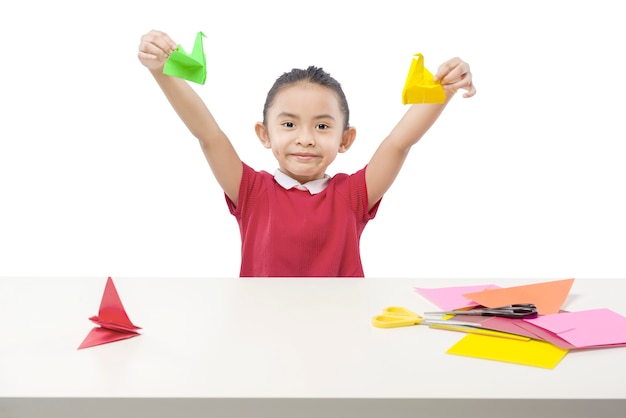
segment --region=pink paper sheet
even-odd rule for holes
[[[622,345],[626,345],[626,317],[605,308],[596,309],[540,316],[536,318],[522,320],[528,323],[541,328],[568,342],[577,348]]]
[[[415,291],[423,296],[444,311],[459,309],[477,306],[479,305],[463,295],[463,294],[482,291],[488,289],[497,289],[501,287],[491,284],[486,285],[456,286],[453,287],[435,288],[426,288],[414,287]]]

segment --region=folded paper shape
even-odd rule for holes
[[[99,327],[94,327],[87,336],[78,348],[80,349],[134,337],[140,334],[136,331],[142,328],[133,324],[130,320],[124,308],[113,282],[112,278],[108,277],[99,310],[99,315],[88,318],[93,322],[101,326]]]
[[[506,318],[493,316],[491,317],[486,316],[456,315],[447,315],[445,319],[453,319],[454,322],[465,322],[469,325],[480,325],[479,330],[489,330],[489,333],[481,333],[486,336],[492,332],[500,332],[521,337],[525,340],[530,339],[534,339],[548,342],[562,349],[571,349],[576,347],[555,335],[539,327],[521,319]]]
[[[485,328],[460,326],[456,325],[435,324],[431,324],[428,326],[432,329],[437,329],[454,331],[475,334],[515,339],[518,340],[527,341],[531,339],[531,337],[527,337],[522,335],[506,332],[489,329]]]
[[[186,53],[181,44],[168,58],[163,69],[164,74],[188,80],[200,84],[204,84],[206,79],[206,58],[203,47],[202,37],[207,37],[201,32],[197,32],[196,39],[191,54]]]
[[[542,316],[536,318],[522,320],[525,322],[541,328],[551,333],[556,337],[564,340],[576,348],[613,347],[626,345],[626,317],[606,308],[567,312]]]
[[[422,53],[416,53],[413,57],[407,78],[402,93],[402,100],[403,104],[411,104],[432,103],[441,104],[445,102],[446,98],[445,92],[440,82],[435,82],[433,74],[428,71],[424,66],[424,59]]]
[[[465,297],[485,307],[492,308],[519,303],[530,303],[535,304],[540,315],[554,314],[558,313],[566,300],[574,280],[573,278],[562,280],[554,281],[497,289],[488,289],[478,292],[464,294]]]
[[[475,307],[479,305],[463,295],[467,293],[480,291],[488,289],[495,289],[500,287],[492,284],[488,284],[486,285],[454,286],[439,288],[426,288],[414,287],[414,290],[444,311],[447,311]]]
[[[532,339],[526,341],[475,334],[468,334],[451,347],[450,347],[446,353],[450,354],[511,363],[522,365],[551,369],[555,367],[569,351],[546,342]]]
[[[552,344],[562,349],[568,350],[578,348],[554,334],[538,326],[524,320],[498,317],[488,317],[479,323],[485,327],[496,330],[524,336],[534,339],[544,341]]]

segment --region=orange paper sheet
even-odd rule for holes
[[[535,304],[540,315],[554,314],[558,313],[566,300],[574,280],[573,278],[563,280],[553,281],[505,288],[493,289],[488,289],[478,292],[470,293],[462,295],[483,306],[491,308],[519,303],[530,303]]]

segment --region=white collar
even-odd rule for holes
[[[287,190],[294,188],[301,190],[307,190],[312,195],[322,192],[327,186],[330,179],[330,176],[326,173],[322,179],[320,179],[311,181],[304,184],[299,183],[298,181],[294,179],[282,172],[278,169],[275,170],[274,177],[277,183]]]

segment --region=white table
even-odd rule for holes
[[[131,321],[143,328],[139,337],[81,350],[76,349],[93,326],[88,317],[97,314],[106,278],[0,277],[0,418],[75,417],[87,418],[152,417],[410,417],[490,416],[515,417],[626,417],[626,347],[569,352],[555,369],[544,369],[446,354],[446,350],[464,335],[420,326],[381,330],[372,326],[370,319],[387,305],[403,305],[421,313],[437,307],[415,292],[412,287],[440,287],[462,285],[494,284],[504,287],[561,279],[531,280],[324,279],[290,279],[112,278]],[[575,280],[564,309],[579,310],[604,307],[626,315],[626,280]]]

